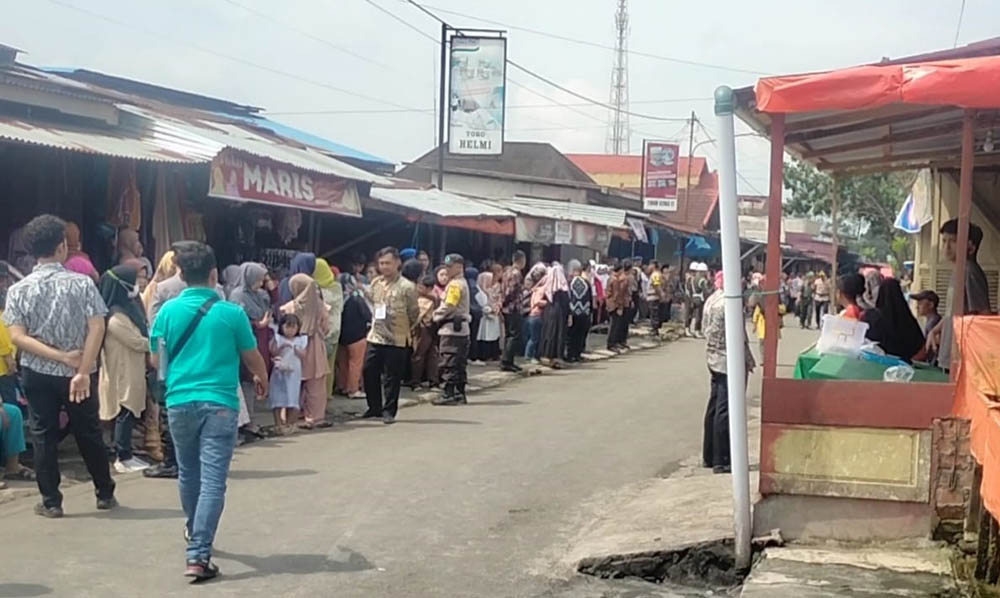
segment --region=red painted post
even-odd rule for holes
[[[781,274],[781,250],[780,245],[782,209],[784,138],[785,124],[785,114],[778,113],[771,116],[770,186],[768,204],[768,229],[765,290],[765,319],[766,323],[763,374],[766,379],[776,377],[777,354],[779,329],[779,298],[777,293]]]
[[[963,118],[961,154],[960,189],[958,212],[958,232],[954,282],[955,280],[952,308],[952,315],[963,315],[965,302],[967,253],[973,184],[975,110],[966,110]],[[950,364],[952,380],[956,380],[958,368],[959,352],[955,343],[956,337],[952,334],[952,363]]]

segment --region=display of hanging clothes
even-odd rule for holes
[[[137,184],[135,162],[130,160],[113,159],[109,168],[108,185],[107,221],[118,227],[126,226],[135,230],[139,230],[141,226],[141,195]]]
[[[292,208],[293,209],[283,209],[279,211],[277,227],[275,231],[284,244],[288,245],[292,241],[298,237],[299,230],[302,225],[303,218],[300,210]]]

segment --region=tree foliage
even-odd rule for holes
[[[894,228],[894,221],[914,182],[916,173],[912,171],[903,171],[854,176],[842,176],[837,179],[806,162],[797,160],[784,164],[784,187],[791,191],[791,200],[785,203],[785,207],[791,215],[807,217],[831,217],[833,193],[838,194],[838,220],[863,224],[867,232],[859,241],[857,251],[870,259],[881,261],[887,253],[891,253],[901,267],[903,260],[909,259],[912,246],[908,235]]]

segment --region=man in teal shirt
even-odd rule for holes
[[[178,464],[180,499],[186,516],[185,535],[188,539],[186,575],[199,581],[215,577],[219,570],[211,561],[212,544],[223,509],[226,483],[237,435],[239,369],[241,361],[253,373],[257,392],[262,396],[267,394],[267,372],[250,325],[241,307],[219,299],[215,290],[218,274],[214,251],[204,243],[189,243],[175,258],[187,287],[180,295],[166,303],[159,312],[150,335],[151,349],[155,359],[165,372],[167,413]]]

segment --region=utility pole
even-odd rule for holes
[[[692,109],[689,125],[689,137],[688,154],[685,190],[684,215],[684,221],[687,222],[687,217],[688,211],[691,180],[691,173],[694,156],[694,134],[696,118],[695,112]],[[681,265],[683,269],[683,259]]]
[[[606,153],[618,155],[628,154],[630,149],[629,96],[628,71],[628,45],[629,27],[628,0],[616,0],[615,24],[616,30],[616,46],[611,76],[610,103],[614,108],[610,117],[608,133],[606,140]]]

